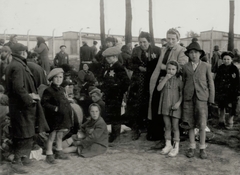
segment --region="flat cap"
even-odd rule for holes
[[[55,68],[51,70],[47,77],[49,81],[51,81],[53,77],[59,74],[60,73],[64,73],[63,69],[61,68]]]
[[[10,36],[10,41],[14,38],[18,36],[15,34]]]
[[[25,51],[28,50],[28,47],[20,43],[14,43],[11,47],[12,53],[16,53],[21,51]]]
[[[111,47],[107,49],[101,54],[105,57],[107,57],[119,55],[121,52],[121,50],[119,48],[115,47]]]

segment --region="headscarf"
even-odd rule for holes
[[[39,48],[42,43],[45,44],[48,49],[49,51],[49,49],[46,43],[45,42],[44,38],[40,37],[37,37],[37,45]]]

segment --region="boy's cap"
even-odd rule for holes
[[[11,52],[11,50],[9,46],[3,46],[0,50],[3,51],[5,51],[9,53]]]
[[[61,68],[53,68],[55,69],[51,70],[47,77],[50,82],[51,80],[54,76],[55,76],[60,73],[64,73],[63,69]]]
[[[67,48],[66,47],[66,45],[62,45],[61,44],[60,49],[63,47]]]
[[[232,58],[234,58],[234,54],[230,51],[226,51],[221,54],[221,58],[223,59],[223,57],[227,55],[231,57]]]
[[[111,47],[107,49],[101,54],[105,57],[107,57],[119,55],[121,52],[119,48],[115,47]]]
[[[11,46],[12,53],[17,53],[21,51],[27,51],[28,49],[28,47],[20,43],[16,43]]]

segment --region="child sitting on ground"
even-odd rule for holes
[[[80,156],[85,157],[91,157],[96,156],[102,154],[107,151],[108,143],[108,132],[106,123],[104,121],[100,115],[101,109],[99,105],[95,103],[94,103],[89,106],[89,111],[91,118],[82,125],[81,129],[77,134],[66,140],[65,139],[64,145],[68,145],[71,147],[67,147],[62,151],[65,153],[77,152]]]

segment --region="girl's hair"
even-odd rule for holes
[[[92,107],[98,107],[100,114],[101,112],[101,107],[96,103],[92,103],[89,107],[89,113]]]
[[[174,28],[172,28],[168,30],[167,33],[168,34],[175,34],[177,38],[178,41],[180,38],[180,34],[178,30]]]
[[[176,73],[176,77],[179,77],[180,75],[179,70],[180,68],[178,62],[174,61],[169,61],[166,66],[167,69],[169,65],[171,65],[176,66],[177,70]]]

